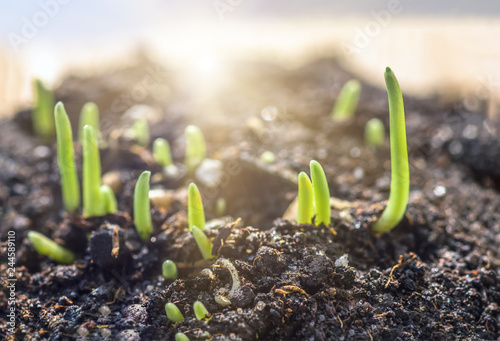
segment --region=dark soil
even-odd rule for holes
[[[500,220],[499,125],[485,120],[483,113],[469,113],[458,104],[442,104],[436,99],[405,98],[411,178],[410,201],[405,219],[390,233],[376,236],[369,227],[382,211],[390,189],[389,143],[376,150],[363,145],[363,127],[368,118],[379,117],[389,126],[386,91],[364,84],[357,115],[346,123],[333,123],[328,114],[343,83],[352,77],[332,60],[320,60],[297,70],[286,70],[274,65],[248,63],[229,66],[229,80],[201,101],[197,96],[203,90],[184,85],[181,71],[164,72],[160,89],[140,101],[161,109],[162,119],[152,124],[152,137],[167,137],[172,147],[176,164],[183,166],[183,129],[188,124],[198,124],[206,135],[210,157],[223,161],[224,175],[217,187],[200,186],[209,223],[208,236],[217,240],[216,254],[232,261],[243,283],[225,309],[215,302],[214,291],[233,284],[227,268],[203,260],[187,228],[186,185],[194,179],[184,174],[170,181],[153,174],[152,189],[169,189],[170,204],[152,207],[155,234],[147,244],[138,239],[132,220],[132,195],[137,177],[145,168],[159,174],[148,149],[139,149],[115,133],[130,123],[120,118],[128,104],[137,104],[126,97],[154,65],[143,59],[133,67],[86,79],[70,77],[56,90],[57,99],[64,100],[76,129],[80,105],[91,99],[99,105],[107,143],[101,152],[104,172],[113,172],[120,214],[88,219],[63,213],[54,144],[42,145],[32,136],[29,111],[18,113],[13,120],[0,122],[0,224],[3,256],[7,254],[7,232],[16,231],[16,314],[14,334],[9,333],[7,263],[6,256],[1,263],[0,339],[19,340],[173,340],[176,332],[183,332],[191,339],[232,340],[495,340],[500,338]],[[345,201],[333,205],[331,227],[300,226],[281,218],[296,194],[296,173],[307,170],[310,159],[317,159],[326,170],[332,196]],[[26,237],[27,230],[37,230],[77,253],[78,259],[74,265],[59,265],[35,252]],[[180,280],[172,281],[161,278],[161,263],[168,258],[178,263]],[[185,315],[185,322],[174,324],[166,318],[164,304],[174,302]],[[197,300],[203,302],[212,316],[208,322],[195,320],[192,305]],[[217,218],[215,207],[218,198],[227,200],[226,216]],[[261,152],[273,151],[277,161],[268,165],[259,159]],[[347,253],[348,266],[337,260]],[[111,257],[111,250],[118,245],[118,254]],[[242,223],[231,224],[240,216]]]

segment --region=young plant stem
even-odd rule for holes
[[[192,230],[193,225],[198,227],[200,230],[205,230],[205,217],[203,205],[200,193],[195,183],[191,183],[188,188],[188,223],[189,231],[193,231]]]
[[[149,125],[147,120],[143,118],[138,118],[133,124],[132,129],[135,141],[139,146],[146,147],[148,146],[150,140],[150,136]]]
[[[311,224],[314,213],[313,200],[313,191],[310,179],[305,172],[301,172],[298,177],[298,198],[297,221],[298,224]]]
[[[397,80],[391,69],[387,67],[384,75],[388,94],[390,121],[390,139],[391,161],[391,182],[389,200],[387,205],[379,220],[372,227],[375,232],[383,233],[388,231],[395,227],[402,219],[406,210],[409,194],[409,168],[406,137],[404,105],[402,94]]]
[[[54,105],[54,96],[52,92],[44,86],[41,80],[36,79],[34,83],[35,103],[32,114],[33,128],[36,136],[46,142],[50,141],[53,137],[55,132],[53,111]]]
[[[57,157],[61,180],[62,194],[64,209],[69,212],[73,212],[80,207],[80,188],[75,161],[71,124],[63,104],[59,102],[55,105],[54,113],[56,130],[57,144]]]
[[[140,176],[136,184],[134,192],[134,222],[138,234],[143,241],[147,241],[153,233],[153,227],[150,209],[150,202],[149,198],[150,184],[149,185],[151,172],[149,171],[144,171]]]
[[[310,170],[313,190],[314,204],[316,211],[315,225],[317,226],[323,223],[325,226],[329,226],[330,222],[331,209],[330,204],[330,194],[326,176],[323,169],[317,161],[313,160],[310,163]]]
[[[192,228],[192,233],[196,243],[201,253],[203,258],[206,260],[210,260],[214,258],[212,254],[212,247],[213,247],[212,243],[208,237],[206,235],[203,230],[194,225]]]
[[[167,167],[173,165],[173,164],[170,147],[168,141],[162,138],[158,138],[154,141],[153,146],[153,155],[155,159],[155,160],[160,166]]]
[[[101,183],[101,169],[100,158],[97,139],[93,128],[89,125],[85,125],[83,128],[83,141],[82,145],[83,153],[83,214],[88,217],[104,215],[104,207],[100,189]]]
[[[103,185],[100,187],[101,197],[103,201],[104,209],[104,213],[107,214],[113,214],[117,213],[118,209],[117,201],[114,193],[112,189],[107,185]]]
[[[197,167],[206,157],[206,145],[204,137],[202,131],[198,127],[193,125],[188,125],[185,130],[186,144],[185,160],[185,164],[187,169],[190,173],[194,172]]]
[[[83,140],[83,127],[86,125],[91,125],[94,131],[98,138],[100,135],[100,127],[99,110],[96,104],[92,102],[87,102],[82,108],[80,115],[79,124],[78,139],[81,144]]]
[[[364,136],[365,138],[365,142],[368,146],[377,147],[381,146],[384,142],[385,138],[385,129],[384,125],[380,119],[376,118],[372,118],[366,123]]]
[[[358,103],[361,91],[361,85],[359,81],[355,79],[347,81],[343,87],[339,95],[332,111],[332,119],[335,121],[343,121],[348,119],[352,117],[356,110]]]
[[[72,264],[75,259],[75,255],[69,250],[58,244],[52,240],[42,234],[35,231],[30,231],[27,236],[33,245],[35,249],[39,254],[44,255],[48,257],[57,262],[64,264]]]
[[[190,341],[188,337],[183,333],[180,332],[175,334],[175,341]]]

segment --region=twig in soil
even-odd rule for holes
[[[343,323],[338,314],[336,315],[341,325],[341,328],[343,328]]]
[[[113,300],[110,302],[105,302],[106,305],[111,305],[115,303],[118,296],[121,291],[122,287],[119,287],[115,293]]]

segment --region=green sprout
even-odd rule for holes
[[[409,194],[410,181],[406,136],[404,106],[403,99],[399,84],[394,74],[391,69],[387,67],[384,75],[388,94],[390,122],[390,139],[391,161],[391,182],[389,199],[388,203],[379,220],[375,222],[372,228],[375,232],[383,233],[388,231],[395,227],[402,219],[406,210]]]
[[[98,137],[100,135],[99,110],[96,104],[92,102],[88,102],[83,106],[80,114],[78,135],[78,139],[81,144],[83,140],[83,127],[86,125],[91,125]]]
[[[330,202],[330,194],[326,176],[323,169],[317,161],[313,160],[310,163],[310,170],[313,190],[314,204],[316,211],[315,226],[320,225],[322,222],[325,226],[329,226],[330,222],[330,215],[331,211]]]
[[[56,130],[57,144],[57,156],[61,180],[62,194],[64,207],[66,211],[71,212],[75,211],[80,205],[80,188],[75,161],[73,143],[71,124],[63,104],[59,101],[55,107],[54,113]]]
[[[33,245],[35,249],[39,254],[44,255],[48,257],[57,262],[65,264],[69,264],[73,263],[75,259],[75,255],[71,251],[60,245],[55,242],[42,234],[34,231],[30,231],[27,236]]]
[[[186,143],[185,160],[185,164],[188,172],[192,173],[196,168],[206,157],[206,145],[203,133],[198,127],[193,125],[188,125],[185,130]]]
[[[197,319],[200,320],[205,320],[209,319],[210,314],[209,313],[205,306],[204,306],[202,302],[198,301],[196,301],[193,305],[194,312]]]
[[[175,341],[189,341],[189,339],[184,333],[180,333],[180,332],[175,334]]]
[[[140,119],[135,120],[131,129],[132,131],[133,136],[135,140],[139,146],[145,147],[149,144],[150,138],[149,126],[147,120],[143,118],[138,118]]]
[[[355,79],[351,79],[344,85],[338,97],[331,114],[334,121],[343,121],[348,119],[352,117],[356,110],[358,103],[361,91],[361,85],[359,81]]]
[[[221,197],[217,199],[215,207],[216,215],[219,217],[223,216],[225,214],[227,206],[225,198]]]
[[[385,138],[385,129],[384,125],[380,119],[376,118],[372,118],[366,123],[364,136],[365,138],[365,143],[370,146],[377,147],[381,146],[384,142]]]
[[[168,319],[175,323],[182,322],[184,321],[184,318],[182,314],[176,305],[172,303],[167,303],[166,305],[165,303],[165,308],[166,314]]]
[[[310,224],[312,220],[314,212],[313,201],[313,192],[311,182],[309,178],[305,172],[301,172],[298,177],[298,202],[297,219],[297,223],[302,224]]]
[[[147,241],[150,237],[153,232],[153,227],[150,209],[149,190],[150,192],[150,179],[151,171],[144,171],[140,176],[136,184],[134,192],[134,201],[133,205],[134,217],[134,222],[138,234],[143,241]]]
[[[188,188],[188,221],[189,231],[193,231],[192,230],[193,225],[196,226],[202,230],[205,230],[205,217],[203,205],[200,193],[195,183],[191,183]]]
[[[170,147],[168,141],[163,138],[158,138],[154,141],[153,146],[153,155],[155,160],[159,165],[163,167],[167,167],[173,165],[173,164]]]
[[[53,111],[55,101],[53,93],[45,87],[41,80],[36,79],[34,83],[35,101],[34,107],[32,113],[33,128],[36,135],[38,137],[45,141],[50,141],[54,134],[55,133]]]
[[[165,260],[162,265],[162,276],[167,279],[174,279],[174,280],[178,278],[178,272],[176,264],[173,261],[169,260]]]
[[[89,125],[85,125],[83,128],[83,139],[82,143],[83,155],[83,214],[88,217],[104,215],[104,207],[100,189],[101,183],[101,170],[100,157],[96,135],[93,127]]]
[[[107,185],[102,185],[100,188],[101,197],[103,201],[104,209],[104,214],[114,214],[118,212],[117,201],[115,195],[112,189]]]
[[[212,243],[206,235],[203,230],[194,225],[193,225],[192,229],[192,233],[198,247],[202,255],[205,260],[210,260],[214,258],[212,254],[212,247],[213,247]]]

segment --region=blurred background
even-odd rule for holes
[[[29,107],[31,100],[31,80],[35,75],[55,87],[69,74],[82,76],[96,74],[102,71],[126,66],[139,54],[146,54],[168,69],[182,71],[187,79],[213,84],[223,79],[225,64],[236,61],[271,62],[286,68],[297,68],[319,58],[335,57],[340,65],[368,83],[382,86],[384,66],[391,65],[407,93],[423,97],[435,94],[454,100],[461,98],[484,99],[500,95],[500,2],[488,0],[467,1],[463,0],[418,1],[406,0],[369,0],[347,1],[317,0],[304,1],[294,0],[212,0],[208,1],[182,0],[151,0],[142,2],[129,0],[85,0],[4,0],[1,5],[0,20],[0,116],[13,115],[17,109]]]

